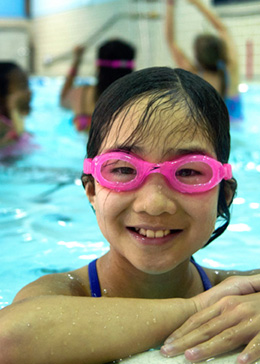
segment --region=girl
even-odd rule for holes
[[[184,69],[197,74],[210,83],[218,91],[225,101],[229,111],[231,121],[238,121],[243,119],[241,101],[238,94],[239,74],[238,56],[234,41],[228,30],[219,17],[204,5],[203,1],[199,0],[188,0],[189,3],[195,6],[200,13],[210,22],[217,32],[217,35],[208,33],[197,35],[194,41],[194,51],[195,63],[190,60],[177,43],[175,25],[175,6],[176,0],[166,0],[166,18],[165,29],[166,39],[171,55],[178,66]]]
[[[19,139],[24,131],[23,116],[29,115],[30,105],[31,94],[29,89],[27,76],[23,70],[17,65],[11,62],[0,62],[0,79],[1,83],[0,90],[0,146],[3,146]]]
[[[110,245],[110,251],[89,265],[67,273],[47,275],[23,288],[16,296],[13,304],[3,309],[0,314],[0,363],[104,363],[153,348],[164,343],[161,349],[162,355],[173,356],[185,351],[187,359],[194,362],[231,350],[245,344],[247,348],[237,357],[240,363],[253,363],[260,355],[260,292],[260,271],[243,273],[204,269],[195,262],[192,255],[222,233],[228,225],[230,218],[229,208],[236,189],[236,184],[228,162],[230,143],[228,114],[225,105],[215,89],[198,76],[183,70],[156,67],[135,72],[118,80],[102,94],[93,115],[82,180],[88,198],[95,212],[99,226]]]
[[[30,92],[28,84],[28,78],[26,74],[19,66],[12,62],[0,62],[0,160],[11,157],[18,156],[30,152],[37,147],[31,143],[31,137],[24,129],[24,117],[28,115],[30,111],[31,92]]]
[[[119,78],[132,72],[134,67],[135,50],[133,46],[124,41],[119,39],[104,42],[99,48],[96,62],[97,70],[97,85],[93,86],[89,85],[77,86],[79,87],[74,86],[74,81],[81,63],[84,52],[84,47],[76,47],[74,51],[74,57],[72,65],[61,92],[61,105],[66,108],[73,110],[75,114],[73,121],[78,131],[89,131],[91,120],[91,116],[94,110],[96,102],[103,91],[113,82]]]

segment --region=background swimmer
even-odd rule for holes
[[[31,93],[29,89],[27,74],[16,64],[12,62],[0,62],[0,147],[2,147],[15,142],[20,138],[24,131],[24,124],[23,117],[27,115],[30,111],[30,107]]]
[[[238,94],[239,72],[238,55],[234,40],[231,35],[229,30],[217,15],[207,7],[204,4],[202,0],[186,0],[191,4],[195,6],[197,10],[201,12],[217,32],[217,35],[210,33],[201,34],[197,35],[194,41],[194,52],[195,62],[189,59],[183,50],[177,42],[175,20],[176,15],[175,12],[176,0],[166,0],[166,16],[165,29],[166,41],[171,54],[177,66],[189,71],[195,73],[210,83],[220,94],[225,99],[232,121],[243,119],[241,102]]]
[[[114,39],[104,43],[99,47],[96,61],[97,71],[97,85],[93,86],[92,85],[74,86],[74,81],[81,63],[85,48],[83,47],[76,47],[74,50],[74,58],[71,68],[61,92],[61,105],[66,108],[74,110],[75,116],[73,121],[78,131],[88,131],[91,123],[91,116],[94,110],[96,102],[103,91],[113,82],[117,79],[131,72],[134,68],[135,48],[125,41],[118,39]]]

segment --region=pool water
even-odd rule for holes
[[[72,113],[59,107],[59,91],[63,80],[58,78],[44,78],[36,77],[31,79],[31,87],[33,91],[32,112],[26,122],[27,128],[33,135],[33,142],[39,146],[29,154],[7,161],[0,161],[0,182],[1,186],[0,207],[0,274],[1,278],[0,289],[0,308],[12,302],[16,292],[26,284],[47,273],[61,272],[81,267],[93,259],[106,253],[110,247],[100,232],[93,213],[81,185],[80,178],[87,139],[86,135],[77,133],[72,124]],[[260,242],[259,226],[260,218],[260,154],[259,149],[260,121],[260,85],[250,85],[248,91],[242,94],[245,118],[244,122],[231,125],[232,145],[231,161],[239,186],[232,210],[232,219],[229,228],[223,235],[210,245],[196,254],[196,258],[202,265],[216,268],[245,270],[259,268]]]

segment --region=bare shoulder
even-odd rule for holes
[[[231,270],[220,270],[216,269],[204,268],[204,269],[212,284],[214,286],[218,284],[224,280],[229,277],[236,276],[248,276],[256,274],[260,274],[260,269],[251,270],[247,271]]]
[[[88,271],[86,266],[82,267],[82,268],[64,273],[58,273],[45,275],[41,277],[35,281],[27,285],[20,290],[15,297],[14,302],[15,302],[29,298],[46,295],[54,295],[77,296],[90,296],[89,282],[88,277]]]

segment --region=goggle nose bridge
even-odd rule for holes
[[[154,174],[156,173],[161,175],[164,176],[169,183],[169,177],[165,170],[164,165],[162,162],[161,164],[157,164],[150,166],[149,167],[147,170],[148,173],[144,179],[146,179],[150,174]],[[172,184],[171,182],[170,184]]]

